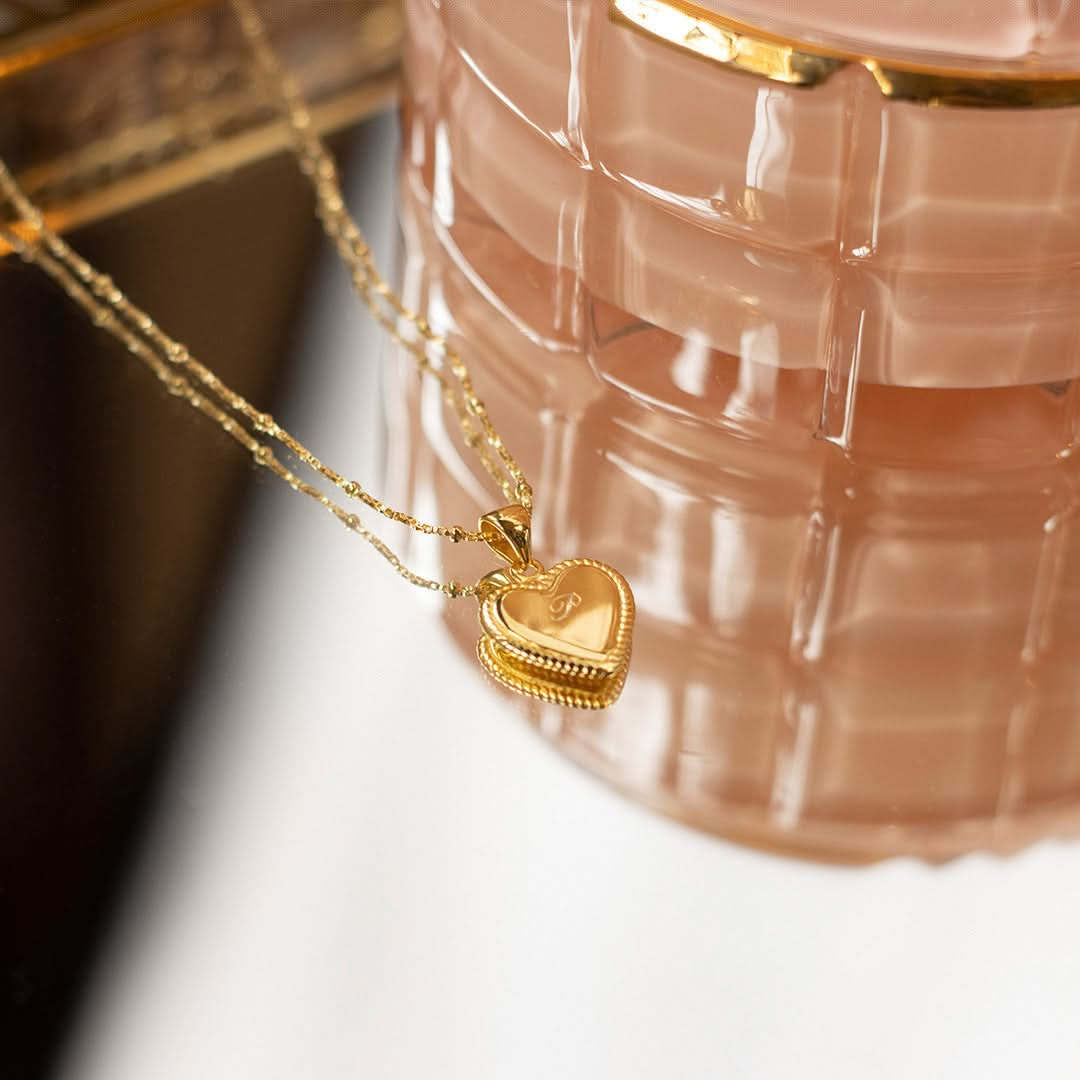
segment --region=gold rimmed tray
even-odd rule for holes
[[[0,1],[0,153],[14,167],[25,190],[45,211],[51,228],[69,230],[270,155],[286,145],[286,131],[249,78],[246,53],[230,9],[224,0],[95,0],[9,6]],[[403,24],[397,0],[357,0],[346,5],[334,0],[262,0],[270,31],[312,104],[313,120],[323,133],[343,128],[395,100]]]

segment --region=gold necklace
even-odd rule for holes
[[[327,509],[346,527],[366,540],[407,582],[455,598],[473,596],[479,600],[481,631],[476,653],[486,671],[504,686],[532,697],[570,707],[605,708],[620,695],[629,664],[634,612],[632,592],[623,577],[609,566],[591,559],[568,559],[546,570],[531,553],[532,487],[492,424],[460,354],[418,313],[408,308],[379,274],[365,238],[345,206],[335,163],[314,129],[299,88],[271,48],[264,25],[251,0],[230,0],[250,47],[260,79],[268,86],[289,126],[299,166],[313,186],[320,221],[349,272],[355,288],[381,326],[414,358],[421,372],[438,380],[444,401],[456,414],[466,445],[475,450],[509,505],[481,516],[476,530],[423,522],[390,506],[328,466],[272,418],[236,393],[132,303],[107,275],[100,273],[49,228],[41,211],[25,195],[4,162],[0,159],[0,192],[19,217],[0,224],[0,233],[16,253],[51,277],[97,326],[113,334],[176,395],[214,421],[252,455],[254,461]],[[459,542],[483,542],[507,564],[472,585],[431,580],[414,573],[357,515],[291,470],[260,435],[277,444],[345,494],[381,515],[421,533]],[[407,323],[417,335],[406,337],[399,323]]]

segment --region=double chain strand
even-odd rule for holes
[[[252,0],[230,0],[255,60],[257,73],[288,123],[301,170],[311,181],[317,201],[317,214],[351,276],[356,289],[379,323],[415,358],[421,369],[434,375],[440,383],[445,397],[457,414],[467,445],[478,452],[489,473],[507,499],[532,510],[532,491],[521,470],[488,417],[486,408],[475,392],[465,361],[443,336],[433,330],[426,318],[405,305],[379,273],[367,242],[345,205],[335,162],[315,130],[307,106],[297,84],[270,45],[265,26]],[[429,363],[426,345],[440,354],[460,387],[460,398],[445,372]],[[417,331],[425,344],[401,336],[395,320],[403,319]]]
[[[143,311],[131,302],[108,276],[96,270],[49,228],[40,210],[26,197],[4,162],[0,159],[0,191],[22,220],[0,225],[0,234],[23,259],[48,274],[97,326],[113,334],[164,383],[168,390],[214,421],[252,455],[254,462],[284,480],[293,490],[315,499],[347,528],[367,541],[408,583],[452,597],[480,595],[479,586],[428,579],[411,571],[381,538],[367,528],[356,514],[292,471],[258,435],[266,436],[343,492],[384,517],[421,533],[460,542],[483,542],[479,531],[423,522],[382,502],[359,484],[331,469],[267,413],[259,411],[168,335]],[[349,272],[355,290],[390,336],[414,358],[420,372],[438,380],[444,401],[457,416],[466,445],[476,451],[485,468],[506,498],[530,510],[533,492],[516,461],[499,436],[475,391],[465,361],[423,316],[407,307],[378,273],[365,237],[346,208],[335,163],[315,130],[297,84],[273,52],[263,23],[251,0],[230,0],[250,47],[258,75],[275,98],[289,128],[300,167],[313,186],[319,219]],[[420,339],[403,334],[399,324],[406,322]],[[441,358],[438,367],[430,361],[429,350]]]

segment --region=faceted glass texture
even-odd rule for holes
[[[487,404],[537,485],[536,543],[543,557],[593,556],[619,568],[633,584],[640,617],[624,700],[598,720],[537,718],[579,760],[675,814],[760,842],[863,854],[902,850],[947,855],[972,844],[1015,845],[1000,820],[1032,822],[1073,807],[1080,787],[1080,497],[1073,454],[1080,420],[1080,166],[1076,153],[1077,110],[934,108],[886,99],[865,69],[854,64],[810,89],[763,81],[690,56],[610,20],[604,0],[534,0],[527,4],[409,0],[403,191],[413,302],[469,354]],[[487,509],[481,478],[434,410],[418,401],[417,422],[446,475],[436,496],[453,519]],[[995,46],[976,35],[969,47],[993,57]]]

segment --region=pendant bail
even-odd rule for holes
[[[479,520],[479,531],[490,549],[515,569],[527,568],[532,562],[531,539],[531,513],[521,505],[513,504],[483,515]]]

